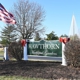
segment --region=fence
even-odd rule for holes
[[[34,42],[31,42],[30,41],[24,47],[26,48],[24,49],[24,60],[27,60],[27,59],[60,60],[61,61],[62,58],[62,43],[59,42],[59,40],[50,40],[50,41],[46,41],[46,40],[34,41]],[[5,51],[5,54],[4,56],[6,60],[8,57],[7,57],[7,52]],[[7,49],[5,48],[5,50]],[[25,50],[25,49],[27,49]],[[26,51],[26,50],[28,50]],[[26,46],[27,45],[27,46]],[[27,56],[26,56],[27,55]]]
[[[29,42],[25,43],[23,53],[23,58],[24,60],[33,59],[31,58],[36,59],[34,58],[39,59],[43,59],[52,60],[61,61],[62,63],[62,65],[66,66],[67,65],[64,53],[64,49],[65,45],[64,43],[60,43],[59,40],[48,41],[40,40],[42,41]],[[9,60],[8,59],[7,46],[6,48],[5,46],[4,56],[5,60]]]

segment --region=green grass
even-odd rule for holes
[[[0,56],[4,56],[4,50],[0,50]],[[0,60],[3,60],[3,57],[0,57]]]
[[[0,50],[0,56],[3,56],[4,54],[4,50]]]
[[[0,76],[0,80],[46,80],[46,79],[34,78],[23,77],[17,76]]]

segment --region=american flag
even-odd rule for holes
[[[12,24],[16,24],[16,22],[14,18],[13,14],[12,14],[6,10],[2,4],[0,2],[0,20],[4,21],[4,22]]]

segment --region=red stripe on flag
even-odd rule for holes
[[[2,4],[0,2],[0,20],[4,21],[4,22],[12,24],[16,24],[16,22],[14,18],[13,14],[12,14],[6,10]]]

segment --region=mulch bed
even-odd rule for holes
[[[4,75],[9,76],[17,76],[32,77],[38,78],[53,79],[67,79],[65,78],[70,79],[80,79],[80,68],[75,68],[68,66],[62,66],[60,62],[56,62],[42,61],[4,61],[6,62],[0,61],[0,76]]]

